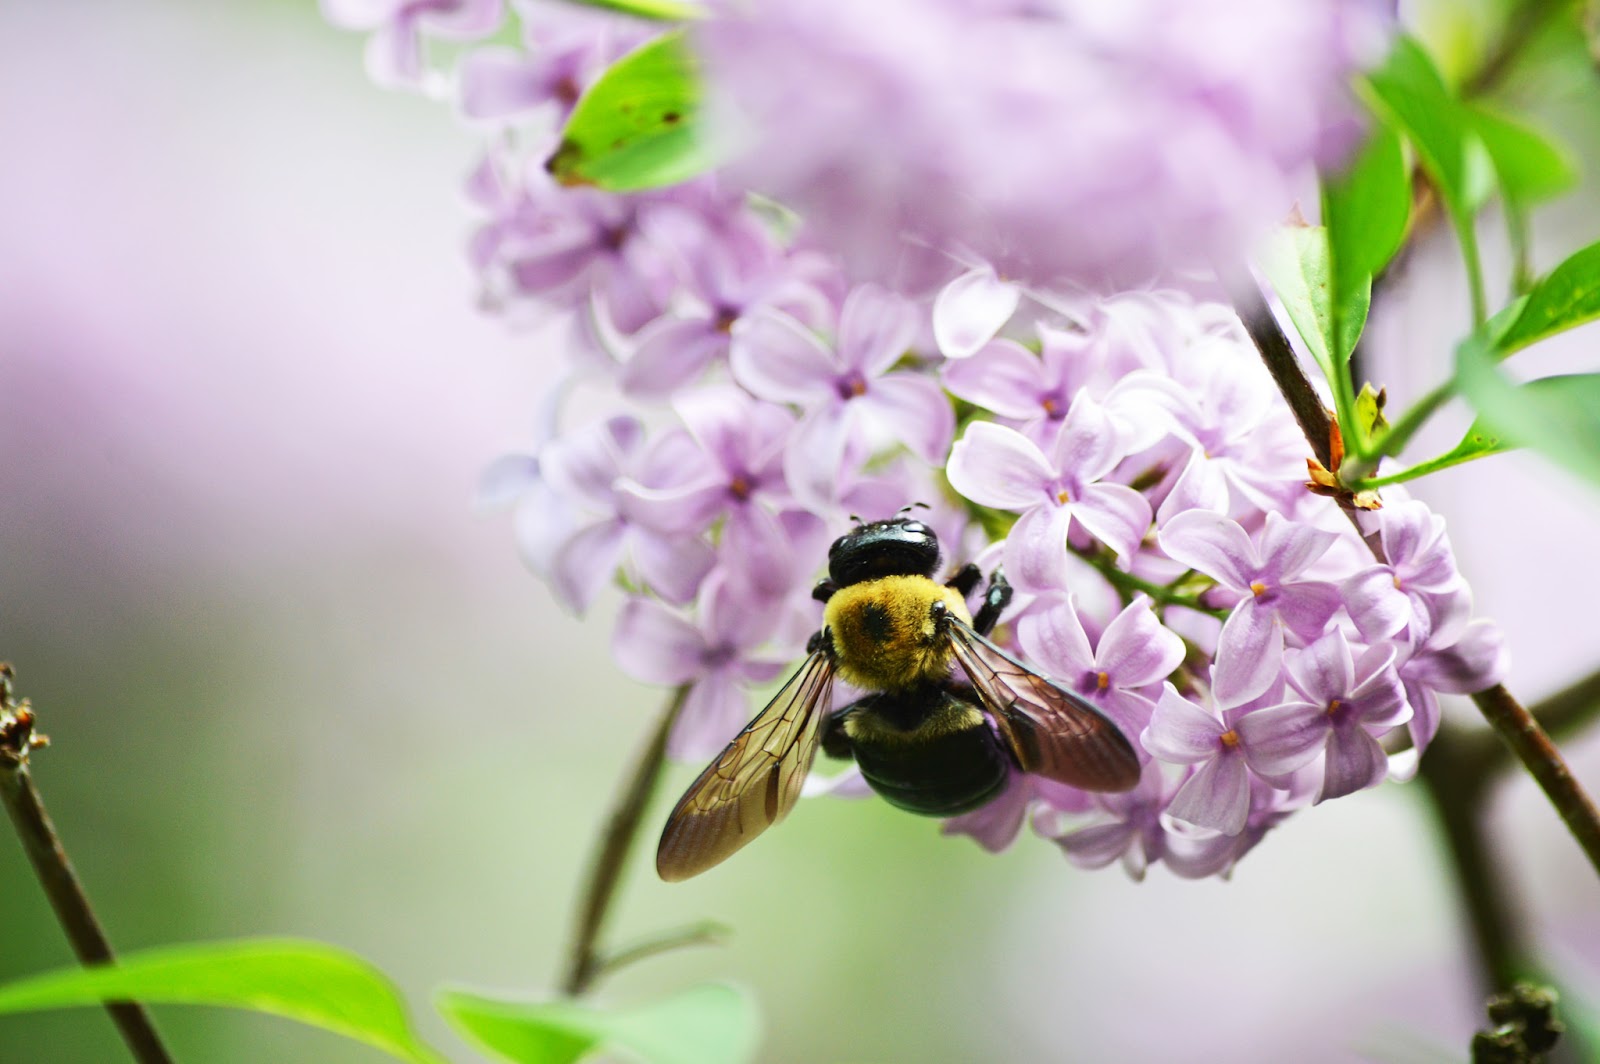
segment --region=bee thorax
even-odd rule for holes
[[[970,616],[959,594],[925,576],[886,576],[841,588],[828,601],[824,619],[832,641],[838,674],[849,683],[870,690],[896,690],[949,675],[950,655],[944,619],[951,615],[970,623]]]

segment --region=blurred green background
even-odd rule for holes
[[[463,249],[469,218],[458,192],[474,143],[443,106],[377,90],[362,75],[359,38],[327,28],[309,3],[0,2],[0,657],[12,661],[54,744],[36,758],[35,777],[118,948],[267,933],[320,937],[366,955],[399,980],[430,1038],[461,1061],[475,1058],[430,1015],[429,994],[443,982],[546,994],[563,959],[572,898],[616,782],[664,696],[619,677],[608,664],[610,600],[583,623],[564,615],[517,561],[507,520],[472,512],[475,476],[492,457],[525,442],[557,342],[478,315]],[[643,864],[628,875],[611,941],[711,915],[735,929],[731,945],[653,958],[602,985],[602,1000],[631,1001],[710,977],[737,980],[756,991],[768,1024],[761,1060],[783,1062],[1428,1060],[1459,1058],[1478,1013],[1454,897],[1419,789],[1389,786],[1297,816],[1221,883],[1081,872],[1032,837],[998,858],[874,802],[812,801],[738,861],[685,885],[661,885]],[[1531,701],[1593,668],[1599,513],[1593,495],[1518,455],[1430,480],[1422,494],[1449,517],[1461,564],[1513,646],[1512,689]],[[1498,853],[1554,966],[1600,999],[1600,888],[1542,799],[1519,780],[1496,806]],[[1452,245],[1427,243],[1374,325],[1375,374],[1405,396],[1437,380],[1466,312]],[[266,1017],[166,1007],[156,1017],[180,1061],[377,1061],[379,1054]],[[1542,266],[1599,234],[1600,129],[1592,80],[1564,74],[1542,119],[1576,140],[1587,176],[1581,192],[1537,217]],[[66,944],[10,833],[0,833],[0,980],[68,963]],[[124,1060],[106,1017],[82,1011],[0,1019],[0,1063]],[[1467,48],[1488,7],[1421,14],[1437,39]],[[1527,357],[1540,372],[1584,362],[1596,340],[1593,327]],[[1600,745],[1591,737],[1571,749],[1579,776],[1600,790]],[[664,788],[676,795],[696,768],[679,766]],[[662,794],[645,831],[654,836],[670,795]],[[1499,232],[1486,238],[1503,279]]]

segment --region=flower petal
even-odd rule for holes
[[[1152,523],[1151,509],[1148,500],[1134,489],[1121,484],[1103,483],[1090,485],[1071,508],[1073,516],[1087,530],[1124,560],[1131,558]]]
[[[834,396],[833,380],[840,373],[835,357],[819,338],[790,316],[776,311],[766,310],[746,316],[734,328],[730,349],[730,364],[735,379],[753,394],[768,400],[809,406]]]
[[[1139,737],[1144,748],[1160,760],[1175,764],[1193,764],[1218,756],[1225,727],[1216,716],[1181,696],[1170,682],[1165,684],[1149,725]]]
[[[837,342],[840,362],[843,367],[858,370],[870,377],[884,373],[909,350],[916,338],[917,324],[914,308],[905,298],[873,284],[855,286],[846,298],[840,317]]]
[[[895,437],[926,462],[937,464],[947,453],[954,430],[954,413],[949,400],[942,388],[931,379],[906,373],[894,373],[872,381],[865,395],[856,401],[867,415],[879,418]]]
[[[944,385],[953,394],[1003,417],[1022,419],[1041,416],[1042,368],[1039,358],[1021,345],[1009,339],[997,339],[989,342],[969,358],[945,364],[941,373]]]
[[[1264,778],[1286,777],[1310,762],[1324,749],[1331,727],[1325,706],[1304,702],[1295,702],[1244,714],[1235,722],[1234,729],[1238,734],[1249,767]]]
[[[1179,789],[1165,811],[1174,819],[1234,836],[1245,828],[1249,811],[1249,776],[1244,759],[1239,753],[1230,751],[1205,763]]]
[[[1190,511],[1173,516],[1160,531],[1159,544],[1168,556],[1216,579],[1233,590],[1245,592],[1261,567],[1248,536],[1238,524],[1222,514],[1205,511]]]
[[[1184,659],[1185,649],[1182,638],[1162,625],[1151,608],[1147,597],[1139,595],[1105,628],[1095,654],[1095,665],[1109,674],[1113,685],[1128,688],[1141,687],[1167,678]]]
[[[638,345],[621,370],[620,381],[624,393],[635,398],[659,399],[668,397],[679,388],[699,378],[728,345],[728,336],[704,319],[661,317],[650,323],[637,335]]]
[[[1018,639],[1027,656],[1046,674],[1068,682],[1095,668],[1094,655],[1072,599],[1063,595],[1056,598],[1043,608],[1036,607],[1015,621]]]
[[[1015,430],[987,422],[974,422],[952,449],[946,470],[951,486],[960,494],[978,504],[1011,510],[1025,510],[1043,502],[1054,478],[1054,470],[1039,447]]]
[[[992,267],[984,265],[969,271],[943,287],[935,299],[933,309],[933,332],[938,349],[948,359],[964,359],[970,357],[994,337],[1010,318],[1018,306],[1020,293],[1015,285],[999,279]]]
[[[1340,797],[1381,783],[1386,776],[1388,763],[1382,748],[1374,737],[1358,726],[1334,729],[1330,734],[1326,750],[1325,770],[1323,784],[1317,802]]]
[[[715,756],[743,728],[751,714],[749,699],[743,688],[728,670],[719,669],[713,671],[694,684],[687,695],[680,716],[669,737],[668,752],[673,759],[700,762]]]
[[[1272,610],[1261,607],[1254,598],[1246,598],[1237,606],[1224,624],[1219,639],[1212,679],[1214,696],[1219,706],[1229,708],[1242,704],[1268,690],[1283,668],[1283,630]]]
[[[1066,586],[1067,560],[1067,538],[1072,514],[1068,507],[1040,506],[1025,512],[1013,527],[1005,543],[1005,570],[1018,590],[1039,592],[1060,591]]]
[[[683,684],[701,673],[705,643],[700,631],[680,614],[651,598],[631,597],[620,611],[612,640],[612,654],[619,668],[627,675],[642,682],[669,685]],[[732,735],[731,730],[722,737],[724,745]]]

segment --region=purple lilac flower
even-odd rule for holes
[[[1256,776],[1268,781],[1275,776],[1286,776],[1309,760],[1317,751],[1289,729],[1262,721],[1263,707],[1277,704],[1282,685],[1275,684],[1254,701],[1226,710],[1204,708],[1179,694],[1171,683],[1166,683],[1140,743],[1161,762],[1194,767],[1172,797],[1166,811],[1173,819],[1226,835],[1238,835],[1246,825]]]
[[[735,216],[714,230],[698,227],[672,241],[688,261],[686,283],[678,290],[672,311],[645,326],[635,338],[634,350],[622,371],[621,384],[625,393],[642,398],[663,398],[700,377],[710,365],[727,357],[734,336],[750,315],[772,310],[804,323],[822,323],[833,311],[827,292],[833,281],[828,263],[813,253],[782,250],[759,219],[747,214]]]
[[[1094,795],[1094,806],[1106,817],[1098,822],[1070,830],[1053,827],[1047,822],[1040,825],[1043,833],[1054,840],[1073,864],[1086,868],[1101,868],[1120,858],[1128,875],[1136,881],[1142,881],[1149,866],[1161,860],[1167,854],[1169,834],[1161,822],[1161,817],[1177,786],[1166,774],[1160,761],[1150,761],[1145,766],[1138,785],[1126,793]]]
[[[646,484],[661,483],[679,467],[687,449],[668,437],[651,445],[637,419],[620,417],[559,437],[544,447],[526,469],[538,478],[524,504],[533,519],[518,526],[529,530],[531,540],[524,553],[563,603],[580,614],[586,611],[599,591],[625,563],[638,580],[672,602],[689,602],[714,561],[710,547],[696,537],[658,533],[624,517],[617,488],[625,480]]]
[[[775,595],[792,589],[811,572],[828,532],[818,517],[796,507],[783,475],[783,463],[796,420],[781,406],[756,400],[732,386],[712,386],[681,396],[675,405],[694,447],[678,449],[668,478],[654,486],[624,479],[616,485],[620,512],[637,524],[668,536],[697,536],[723,521],[721,545],[724,563],[763,594]],[[807,530],[797,543],[792,533]]]
[[[1376,521],[1386,564],[1372,565],[1344,581],[1341,588],[1349,614],[1364,637],[1375,640],[1398,635],[1418,618],[1425,618],[1438,607],[1440,599],[1460,592],[1466,586],[1456,566],[1443,519],[1419,500],[1387,499],[1385,506],[1371,517]]]
[[[1334,534],[1288,521],[1275,512],[1268,513],[1258,546],[1236,522],[1216,512],[1190,510],[1173,517],[1159,533],[1160,546],[1171,557],[1217,580],[1221,586],[1242,596],[1221,630],[1212,685],[1219,706],[1233,707],[1263,694],[1280,674],[1286,630],[1303,644],[1317,639],[1341,603],[1338,588],[1324,581],[1297,579],[1334,543]]]
[[[459,93],[462,112],[470,118],[505,119],[548,108],[558,122],[566,120],[583,91],[598,77],[602,70],[640,37],[637,30],[603,27],[589,19],[562,26],[529,42],[526,49],[487,46],[473,50],[461,63]]]
[[[372,31],[366,50],[367,71],[376,83],[388,86],[418,86],[424,82],[423,39],[425,35],[457,40],[477,40],[494,34],[504,16],[504,0],[321,0],[322,13],[331,23],[346,28]]]
[[[1185,648],[1181,638],[1161,625],[1145,596],[1139,594],[1105,628],[1093,649],[1071,595],[1043,595],[1016,623],[1018,639],[1031,664],[1108,716],[1132,740],[1136,740],[1149,722],[1155,704],[1145,692],[1166,679],[1184,659]]]
[[[861,285],[850,291],[840,314],[835,344],[831,347],[790,316],[770,311],[750,317],[735,337],[730,359],[735,378],[754,395],[772,401],[799,405],[805,412],[788,453],[787,473],[790,486],[802,500],[823,507],[836,497],[838,480],[845,467],[885,447],[902,443],[927,463],[942,461],[953,433],[954,417],[949,401],[937,383],[922,373],[891,370],[915,340],[917,323],[909,303],[875,286]]]
[[[1337,627],[1305,649],[1289,653],[1286,672],[1293,689],[1304,699],[1251,713],[1239,721],[1240,735],[1259,752],[1256,766],[1264,777],[1285,777],[1320,754],[1323,768],[1317,801],[1340,797],[1380,783],[1388,772],[1388,758],[1375,738],[1409,719],[1413,713],[1394,668],[1395,650],[1389,646],[1368,647],[1356,655],[1341,630]]]
[[[1471,620],[1471,595],[1465,588],[1446,600],[1445,607],[1414,618],[1406,637],[1395,641],[1398,658],[1398,673],[1414,713],[1408,725],[1417,750],[1425,749],[1436,733],[1441,717],[1437,693],[1473,694],[1502,682],[1510,666],[1502,632],[1490,620]]]
[[[1103,409],[1082,392],[1074,400],[1048,453],[1016,431],[986,422],[974,422],[951,452],[946,472],[953,489],[977,504],[1022,512],[1007,541],[1006,570],[1018,585],[1038,590],[1061,587],[1060,575],[1070,524],[1076,522],[1124,559],[1133,552],[1151,523],[1150,505],[1139,493],[1124,485],[1099,482],[1122,458],[1116,435]]]
[[[742,728],[752,714],[747,687],[772,682],[789,664],[788,660],[759,657],[755,652],[774,633],[778,614],[767,599],[750,596],[737,581],[718,571],[704,581],[693,622],[654,599],[631,597],[622,609],[613,637],[613,655],[622,670],[641,682],[690,687],[669,743],[669,753],[678,758],[702,760],[715,754]]]
[[[1346,80],[1382,34],[1362,0],[1318,0],[1287,6],[1232,0],[1196,5],[1180,0],[1143,0],[1109,6],[1096,0],[999,3],[989,0],[771,0],[757,5],[724,3],[693,31],[716,103],[730,114],[726,125],[749,146],[733,171],[749,185],[795,207],[865,275],[882,276],[906,235],[950,253],[977,255],[1007,276],[1035,285],[1063,279],[1093,285],[1133,280],[1217,253],[1233,258],[1293,204],[1296,177],[1314,160],[1331,158],[1353,140]]]

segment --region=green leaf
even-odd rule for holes
[[[1473,216],[1492,187],[1487,155],[1472,133],[1468,111],[1448,88],[1428,54],[1412,38],[1399,36],[1384,64],[1367,75],[1364,84],[1369,103],[1387,125],[1406,136],[1439,193],[1460,244],[1470,287],[1474,326],[1481,325],[1488,313]]]
[[[1497,340],[1495,347],[1502,357],[1549,336],[1600,317],[1600,242],[1579,250],[1558,266],[1528,293],[1520,311]]]
[[[1367,75],[1366,84],[1381,116],[1412,142],[1422,163],[1454,214],[1459,212],[1467,201],[1466,135],[1469,128],[1464,110],[1445,84],[1432,60],[1418,43],[1408,36],[1399,36],[1384,64]]]
[[[582,5],[601,8],[644,19],[662,21],[686,21],[699,18],[705,13],[702,9],[693,5],[677,3],[672,0],[569,0]]]
[[[1576,168],[1564,148],[1546,136],[1526,125],[1477,105],[1472,105],[1468,112],[1472,129],[1487,151],[1503,194],[1507,200],[1519,205],[1526,205],[1561,194],[1571,188],[1578,179]]]
[[[1363,276],[1342,298],[1336,314],[1331,287],[1328,232],[1323,227],[1285,226],[1272,236],[1265,246],[1260,265],[1279,296],[1302,339],[1330,383],[1341,380],[1365,321],[1370,301],[1370,277]]]
[[[580,98],[564,130],[561,145],[545,164],[556,180],[565,185],[592,185],[621,193],[678,184],[713,168],[717,162],[700,125],[701,91],[694,60],[680,30],[653,39],[615,62]]]
[[[571,1064],[589,1053],[605,1048],[631,1051],[652,1064],[742,1064],[755,1054],[760,1026],[749,996],[732,987],[709,983],[633,1009],[605,1011],[565,1001],[530,1003],[492,999],[461,991],[443,991],[437,999],[438,1010],[470,1041],[517,1064]]]
[[[1381,272],[1402,244],[1411,206],[1410,178],[1398,134],[1387,128],[1376,128],[1349,168],[1341,174],[1324,179],[1323,220],[1329,232],[1330,249],[1336,272],[1335,288],[1340,291],[1351,291],[1363,276],[1369,278]]]
[[[1481,339],[1471,339],[1458,347],[1456,380],[1459,390],[1471,401],[1480,415],[1473,428],[1481,433],[1481,454],[1517,445],[1536,449],[1560,465],[1594,483],[1600,484],[1600,373],[1550,377],[1519,384],[1506,377],[1496,365],[1495,355]]]
[[[380,971],[351,953],[317,942],[261,939],[184,945],[123,954],[114,967],[60,969],[0,985],[0,1014],[94,1004],[110,1000],[134,1000],[151,1004],[182,1004],[232,1007],[273,1014],[337,1033],[417,1064],[441,1064],[442,1058],[416,1038],[399,993]]]

